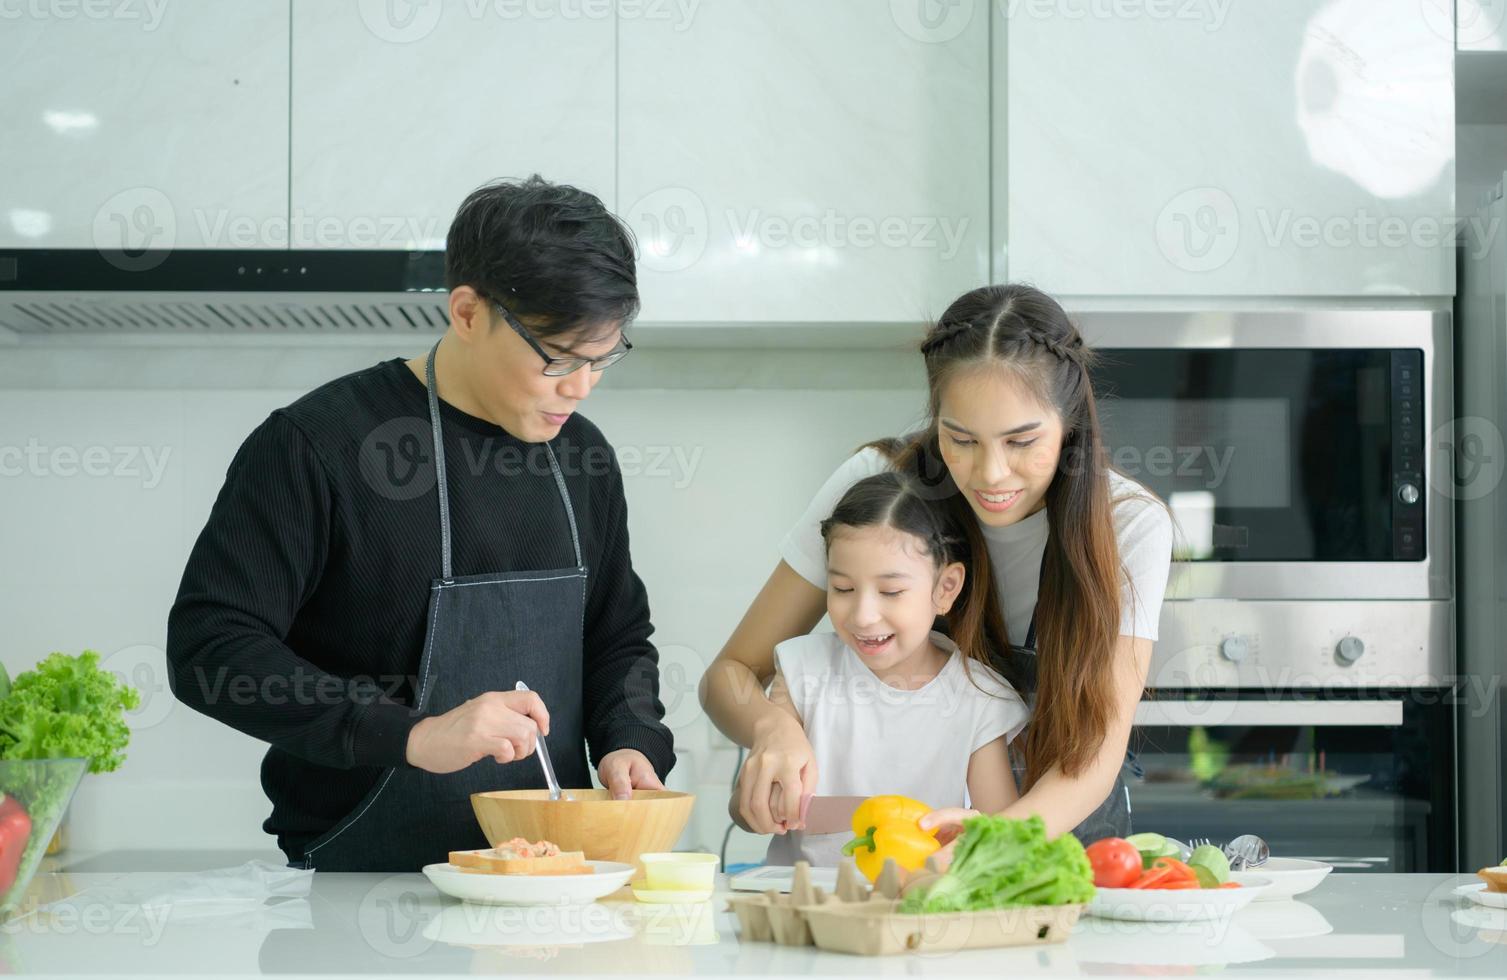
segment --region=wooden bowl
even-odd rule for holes
[[[554,842],[566,851],[581,850],[587,859],[637,864],[639,854],[671,850],[690,819],[695,795],[665,790],[634,790],[631,800],[614,800],[606,789],[567,789],[574,800],[550,801],[548,789],[483,792],[470,795],[474,811],[485,836],[493,847],[516,837]]]

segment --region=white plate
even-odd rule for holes
[[[1451,921],[1467,928],[1484,932],[1490,935],[1471,938],[1478,939],[1488,939],[1494,942],[1507,942],[1507,910],[1474,906],[1468,906],[1455,910],[1450,917]]]
[[[1086,912],[1099,917],[1129,921],[1164,922],[1183,922],[1226,917],[1253,901],[1267,886],[1264,880],[1252,879],[1237,889],[1097,889],[1094,899],[1086,906]]]
[[[1261,901],[1274,901],[1285,900],[1312,890],[1333,870],[1333,866],[1324,862],[1302,859],[1273,857],[1260,867],[1251,871],[1231,872],[1231,879],[1243,884],[1248,881],[1260,879],[1270,882],[1256,900]]]
[[[1485,891],[1487,885],[1483,882],[1468,884],[1455,889],[1455,894],[1466,897],[1477,904],[1485,907],[1497,909],[1507,909],[1507,893]]]
[[[422,869],[424,874],[444,894],[469,902],[494,905],[528,905],[587,904],[614,892],[626,884],[635,870],[634,865],[605,861],[586,861],[593,873],[570,875],[509,875],[467,872],[447,863],[429,864]]]

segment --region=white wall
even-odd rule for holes
[[[257,776],[263,745],[177,703],[165,686],[165,621],[186,558],[240,441],[270,410],[293,400],[318,380],[418,349],[385,350],[368,344],[355,350],[281,349],[270,381],[252,384],[247,366],[268,352],[227,347],[152,350],[65,348],[0,350],[0,618],[7,626],[0,658],[13,674],[54,650],[94,649],[144,690],[126,763],[119,771],[87,778],[70,813],[70,845],[80,851],[165,848],[270,849],[276,844],[259,829],[269,810]],[[664,698],[681,756],[669,785],[699,794],[696,816],[678,846],[717,850],[725,825],[726,794],[736,753],[702,716],[695,683],[777,560],[777,541],[819,483],[853,445],[906,427],[922,409],[919,360],[902,353],[883,355],[888,373],[867,383],[860,372],[832,370],[834,389],[782,388],[773,354],[705,353],[646,357],[653,374],[685,377],[686,391],[603,383],[585,409],[618,447],[669,448],[669,465],[626,475],[634,563],[648,585],[663,660]],[[736,363],[757,388],[715,390],[707,365]],[[112,470],[133,452],[127,472],[90,476],[81,465],[90,446],[109,453]],[[729,860],[762,857],[763,843],[748,837],[730,850]],[[206,380],[228,372],[248,378],[238,386],[205,389]],[[803,356],[839,363],[844,355],[820,350]],[[34,468],[5,447],[18,447],[41,462]]]

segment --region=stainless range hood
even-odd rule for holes
[[[177,249],[133,251],[0,249],[0,328],[18,336],[161,334],[224,334],[437,332],[449,323],[442,251]]]

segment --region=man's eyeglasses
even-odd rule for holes
[[[569,376],[588,364],[593,372],[599,372],[623,358],[634,347],[625,337],[621,337],[618,345],[607,353],[595,358],[574,356],[566,357],[554,356],[547,352],[523,325],[501,304],[493,300],[492,305],[503,319],[545,362],[543,375],[554,377]]]

